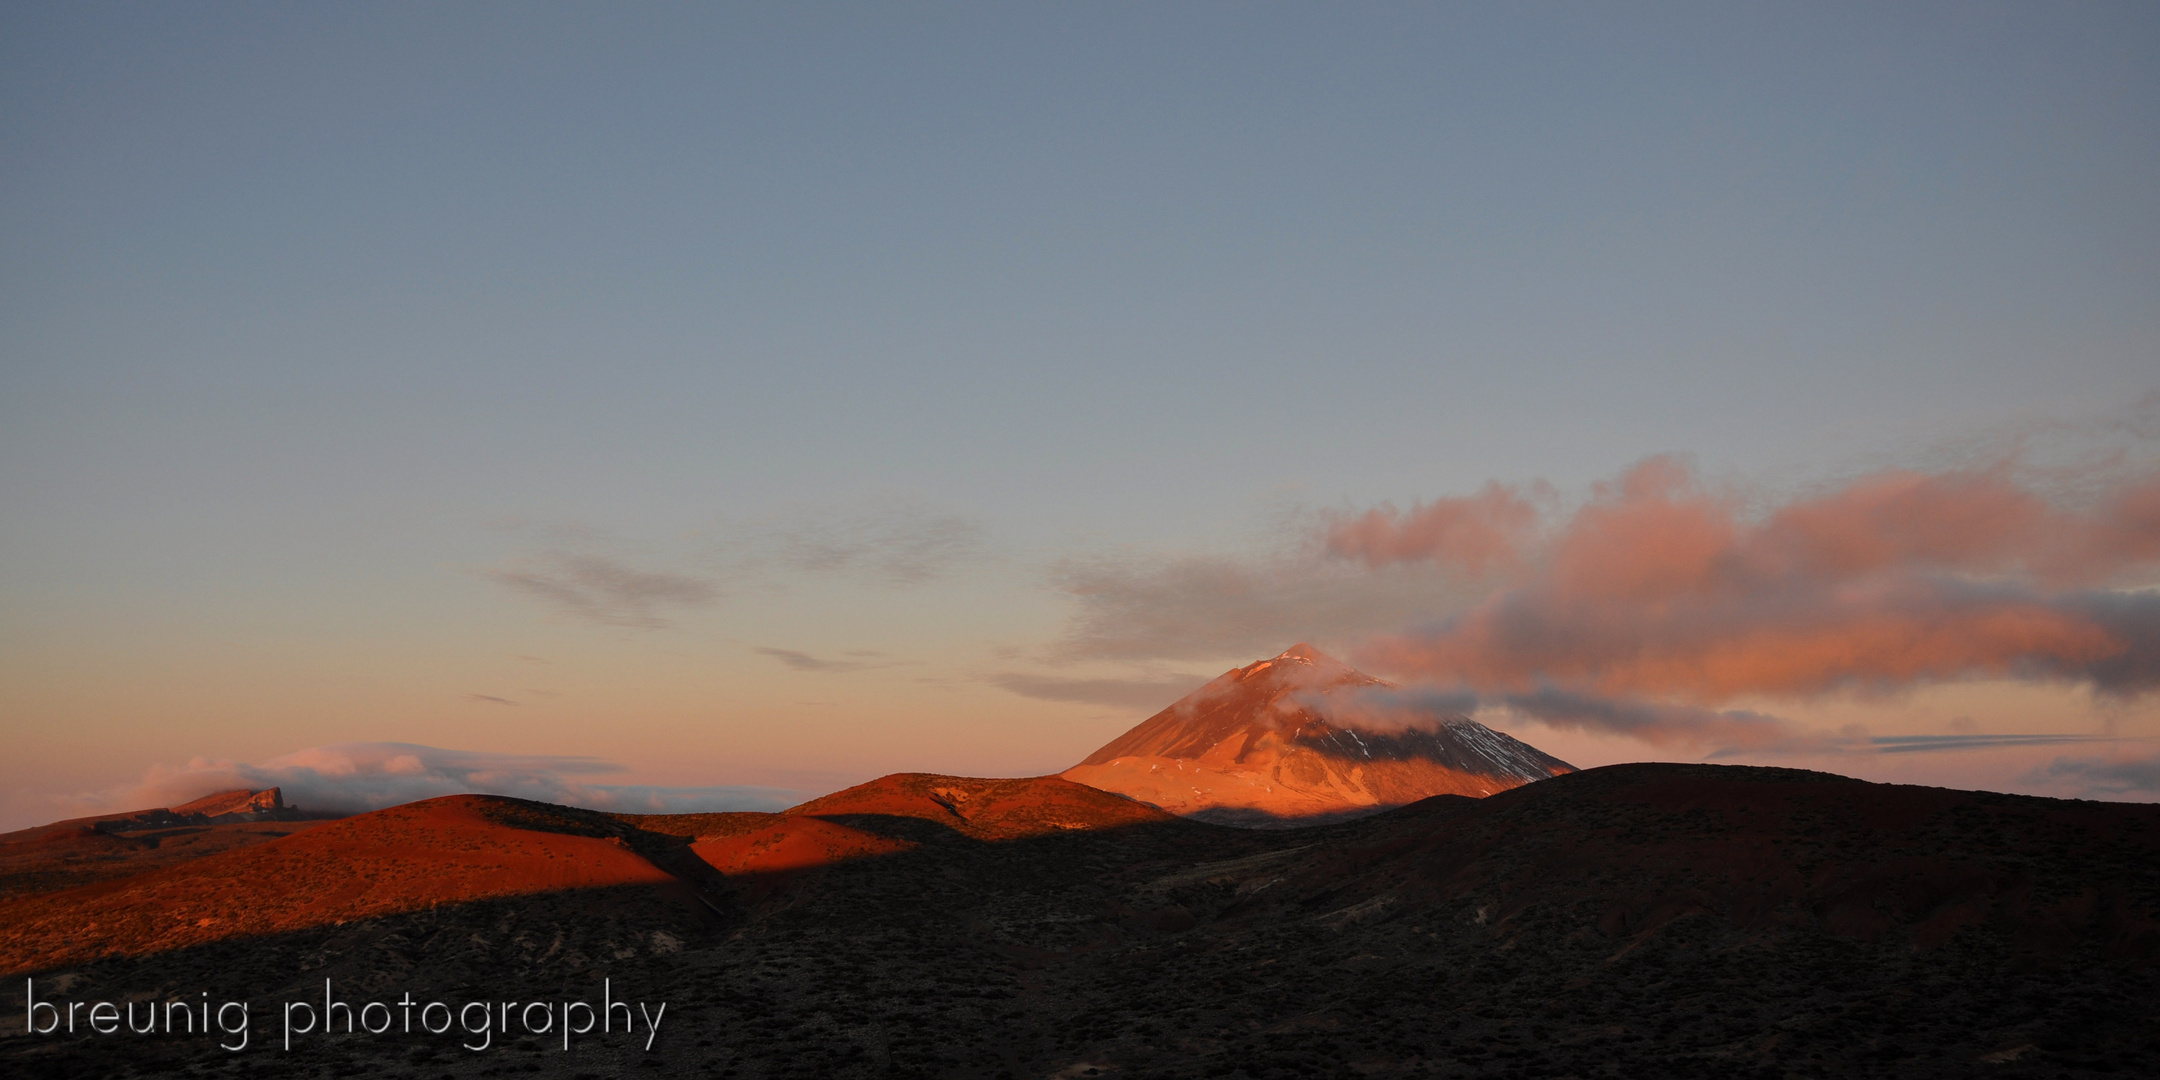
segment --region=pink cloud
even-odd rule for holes
[[[1390,505],[1335,520],[1326,530],[1325,543],[1330,554],[1357,559],[1376,567],[1392,563],[1428,560],[1453,565],[1474,573],[1517,566],[1522,548],[1538,522],[1538,508],[1513,488],[1493,482],[1474,496],[1435,499],[1402,512]]]
[[[1376,566],[1416,558],[1475,572],[1500,562],[1514,567],[1502,587],[1426,628],[1370,639],[1358,658],[1379,670],[1490,693],[1523,693],[1553,686],[1580,693],[1715,704],[1746,695],[1804,696],[1849,686],[1891,688],[1980,676],[2085,682],[2111,693],[2139,693],[2160,682],[2160,595],[2114,589],[2160,559],[2160,479],[2146,478],[2109,492],[2081,510],[2058,507],[2000,469],[1934,474],[1888,471],[1751,518],[1735,497],[1706,489],[1678,461],[1657,457],[1598,487],[1589,503],[1543,534],[1518,519],[1524,503],[1497,486],[1437,513],[1372,514],[1336,524],[1327,535],[1331,552]]]

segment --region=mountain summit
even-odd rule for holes
[[[1060,775],[1066,779],[1126,795],[1185,816],[1231,824],[1294,824],[1371,813],[1439,794],[1482,796],[1575,770],[1572,766],[1465,716],[1406,715],[1385,700],[1393,685],[1353,669],[1303,642],[1274,657],[1230,670],[1117,738]]]

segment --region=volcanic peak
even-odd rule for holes
[[[1306,642],[1301,642],[1272,657],[1225,673],[1225,678],[1234,675],[1241,681],[1272,670],[1274,679],[1313,684],[1318,688],[1344,684],[1388,686],[1392,684],[1357,671]]]
[[[1234,823],[1276,823],[1370,812],[1440,794],[1482,796],[1569,771],[1574,767],[1462,715],[1437,715],[1393,698],[1393,684],[1355,670],[1304,642],[1279,654],[1227,672],[1105,745],[1063,775],[1068,779],[1113,791],[1180,813]]]

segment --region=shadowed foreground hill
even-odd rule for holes
[[[1243,830],[1160,816],[1129,802],[1086,804],[1135,816],[1090,822],[1058,800],[1098,797],[1039,782],[896,776],[777,815],[592,816],[593,828],[627,827],[620,853],[651,846],[658,860],[766,829],[801,838],[844,829],[862,850],[777,869],[746,847],[712,908],[652,901],[655,885],[637,883],[493,897],[47,970],[74,997],[128,993],[319,993],[321,977],[382,995],[587,994],[603,975],[621,992],[670,1001],[669,1023],[649,1055],[618,1039],[563,1051],[538,1038],[475,1055],[428,1037],[338,1037],[291,1052],[218,1053],[203,1042],[0,1039],[0,1060],[49,1076],[180,1070],[239,1075],[602,1075],[651,1060],[667,1075],[758,1077],[1839,1076],[1932,1077],[2133,1074],[2159,1059],[2160,809],[1883,785],[1785,769],[1635,764],[1565,775],[1479,800],[1446,795],[1357,821],[1292,831]],[[290,886],[311,896],[351,887],[332,872]],[[259,858],[289,850],[327,827],[238,853]],[[539,821],[583,813],[516,803]]]
[[[1476,801],[1444,797],[1414,806],[1347,843],[1317,854],[1276,886],[1403,906],[1475,899],[1485,922],[1505,928],[1520,919],[1573,921],[1620,940],[1647,940],[1669,925],[1705,921],[1752,935],[1798,927],[1861,940],[1898,940],[1924,950],[1975,929],[2039,956],[2084,944],[2149,963],[2160,949],[2160,806],[2077,802],[1866,782],[1811,771],[1718,766],[1636,765],[1596,769],[1549,788],[1541,784]]]
[[[735,892],[762,894],[795,873],[847,859],[895,854],[914,847],[925,829],[994,842],[1074,829],[1110,828],[1170,820],[1170,815],[1130,800],[1056,778],[986,780],[924,774],[894,774],[776,814],[617,815],[492,796],[448,796],[360,815],[240,851],[208,846],[197,858],[150,863],[146,872],[0,903],[0,972],[35,971],[112,956],[144,955],[229,938],[287,932],[478,900],[618,887],[641,887],[718,913]],[[144,842],[63,825],[27,831],[23,858],[101,839],[125,846]]]

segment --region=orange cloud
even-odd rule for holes
[[[1488,692],[1519,692],[1553,685],[1593,694],[1665,698],[1712,704],[1751,694],[1808,695],[1850,685],[1892,687],[1978,676],[2084,681],[2110,692],[2133,693],[2160,684],[2160,594],[2114,590],[2160,558],[2160,480],[2146,479],[2106,494],[2083,511],[2059,508],[1999,469],[1938,474],[1887,472],[1750,519],[1735,498],[1707,490],[1672,458],[1655,458],[1597,489],[1591,501],[1547,534],[1516,516],[1526,504],[1497,486],[1472,499],[1340,521],[1327,534],[1330,551],[1375,566],[1418,559],[1477,572],[1501,562],[1514,568],[1503,588],[1426,629],[1375,638],[1358,656],[1373,668]]]
[[[1439,499],[1414,506],[1406,513],[1388,505],[1332,522],[1325,535],[1329,553],[1358,559],[1375,566],[1398,562],[1430,560],[1458,566],[1474,573],[1517,565],[1521,548],[1538,522],[1538,508],[1512,488],[1493,482],[1475,496]]]

